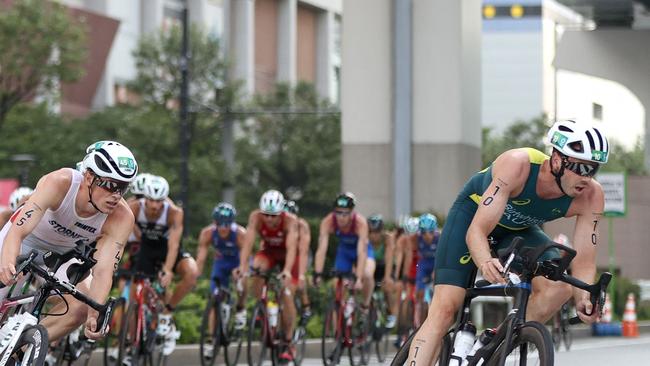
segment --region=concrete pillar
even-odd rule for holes
[[[164,11],[164,0],[141,0],[140,4],[141,8],[141,34],[147,34],[157,32],[161,26],[163,21]]]
[[[335,20],[333,11],[323,11],[319,13],[317,21],[316,58],[316,77],[315,86],[318,93],[321,97],[333,101],[335,97],[334,90],[334,73],[332,59],[332,54],[334,50],[334,38],[333,33]]]
[[[92,104],[92,110],[99,110],[114,104],[113,76],[111,70],[111,63],[107,61],[104,69],[104,73],[95,93]],[[89,10],[103,15],[110,16],[108,0],[85,0],[85,8]]]
[[[389,218],[392,213],[393,177],[391,132],[392,126],[392,107],[393,87],[391,77],[392,72],[391,23],[392,0],[356,0],[343,2],[342,28],[346,30],[342,34],[341,106],[342,114],[342,188],[355,193],[359,199],[358,210],[364,214],[379,213]]]
[[[188,12],[190,24],[194,24],[199,25],[202,27],[207,28],[207,20],[206,16],[208,11],[207,6],[207,0],[191,0],[187,2]]]
[[[481,0],[437,0],[413,0],[413,6],[413,209],[417,211],[433,211],[440,214],[446,214],[456,196],[469,176],[480,168],[481,121],[480,78]]]
[[[229,23],[228,58],[232,65],[230,78],[233,80],[239,80],[243,82],[242,91],[245,96],[251,96],[254,92],[254,18],[255,0],[231,0],[229,3],[231,21]]]
[[[297,18],[297,0],[279,0],[278,5],[277,54],[277,80],[280,82],[285,82],[291,85],[296,84],[296,68],[297,58],[296,60],[297,44],[296,26]]]

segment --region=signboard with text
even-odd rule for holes
[[[627,209],[627,192],[626,177],[625,173],[600,173],[596,176],[596,180],[601,184],[604,192],[605,200],[604,215],[610,217],[622,217],[626,215]]]

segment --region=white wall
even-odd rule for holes
[[[598,122],[593,119],[592,104],[597,103],[603,107],[603,117],[600,123],[609,139],[613,139],[623,144],[627,148],[632,148],[639,137],[643,136],[645,129],[645,110],[638,98],[625,87],[615,82],[570,71],[558,70],[558,118],[577,118],[582,120]]]
[[[355,0],[344,2],[344,11],[353,14],[365,14],[364,21],[343,17],[342,54],[341,102],[342,116],[342,143],[347,144],[372,143],[387,143],[391,142],[392,100],[392,86],[391,27],[387,26],[391,21],[391,0]]]

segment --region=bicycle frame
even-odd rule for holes
[[[156,302],[159,298],[157,293],[153,288],[149,279],[143,278],[132,279],[133,290],[134,294],[133,298],[137,306],[137,313],[134,343],[134,347],[139,348],[143,337],[147,335],[144,334],[145,310],[145,306],[151,310],[155,310],[156,306]]]
[[[352,323],[348,324],[344,313],[345,311],[346,302],[345,291],[348,286],[345,285],[347,280],[339,275],[335,287],[335,301],[338,305],[339,310],[337,313],[337,328],[342,330],[343,338],[343,346],[350,348],[354,346],[354,342],[352,338]],[[355,290],[352,288],[348,288],[349,293],[348,296],[355,296]]]

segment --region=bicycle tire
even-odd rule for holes
[[[536,356],[530,354],[531,345],[535,347],[539,364],[536,359],[535,365],[542,366],[550,366],[554,364],[554,351],[551,336],[548,330],[542,323],[531,321],[523,324],[516,332],[513,337],[511,348],[507,350],[507,356],[513,353],[519,352],[519,358],[523,354],[526,358],[526,360],[518,358],[515,353],[516,364],[523,366],[528,364],[528,357],[534,358]],[[486,363],[486,366],[498,366],[501,355],[505,350],[504,343],[501,343]]]
[[[235,317],[231,315],[227,325],[225,326],[222,325],[225,330],[225,334],[222,334],[222,342],[224,349],[224,357],[226,365],[231,366],[236,366],[240,358],[244,336],[244,332],[243,329],[235,329]]]
[[[26,327],[21,334],[9,357],[10,361],[12,358],[16,360],[15,364],[40,366],[44,365],[49,345],[47,330],[40,323],[35,325]],[[23,349],[28,346],[27,351],[32,350],[27,354]]]
[[[361,318],[363,314],[361,308],[357,307],[352,315],[352,326],[350,330],[352,341],[353,343],[348,352],[351,366],[367,365],[369,362],[370,347],[371,343],[370,331],[371,327],[370,320],[371,309],[366,310],[367,314],[365,314],[365,324],[360,324]]]
[[[110,357],[112,352],[110,352],[111,348],[115,345],[119,346],[119,340],[122,321],[126,315],[125,311],[126,305],[126,300],[122,297],[116,301],[115,307],[108,334],[104,338],[104,345],[103,358],[104,366],[113,366],[117,364],[117,359],[111,360]],[[119,319],[116,316],[116,314],[120,314]],[[118,325],[119,320],[119,327]]]
[[[146,359],[145,355],[141,354],[140,349],[142,345],[141,343],[134,346],[131,339],[128,337],[133,336],[133,326],[136,326],[138,313],[138,305],[132,302],[129,306],[125,316],[123,318],[120,332],[118,358],[117,365],[121,365],[125,357],[131,357],[131,365],[135,366],[146,363]]]
[[[325,366],[336,366],[340,361],[343,345],[342,323],[340,324],[338,315],[340,310],[338,304],[333,300],[328,307],[323,322],[323,330],[321,336],[321,353],[323,364]]]
[[[410,348],[412,341],[417,331],[416,329],[407,339],[402,345],[397,353],[391,362],[391,366],[401,366],[405,364],[408,358]],[[442,338],[442,343],[438,360],[438,365],[448,365],[452,346],[451,341],[451,330]],[[435,364],[435,361],[432,363]]]
[[[220,315],[218,311],[220,303],[213,294],[209,298],[203,313],[200,329],[199,349],[200,353],[199,355],[202,366],[213,366],[215,361],[218,356],[221,343],[221,330],[220,332],[221,324]],[[212,348],[212,354],[208,357],[206,357],[208,340]],[[214,314],[213,321],[214,322],[212,331],[210,333],[210,316],[212,312]]]
[[[268,322],[265,305],[262,303],[258,303],[255,307],[249,324],[247,344],[247,353],[249,366],[261,366],[265,358],[269,347],[268,340],[269,335]],[[254,357],[254,346],[253,342],[257,340],[259,341],[259,353],[257,358]]]
[[[407,300],[401,304],[405,306],[400,306],[399,313],[399,317],[397,333],[398,340],[400,345],[406,341],[414,331],[414,325],[413,327],[414,319],[414,304],[411,300]]]
[[[389,338],[390,330],[385,327],[385,321],[387,312],[385,300],[384,302],[382,297],[375,311],[376,322],[375,320],[372,324],[374,329],[372,334],[378,361],[381,363],[385,362],[388,351],[389,343]]]
[[[300,366],[304,358],[306,350],[306,340],[307,342],[306,330],[304,326],[300,325],[294,331],[294,341],[295,349],[294,362],[294,366]]]

